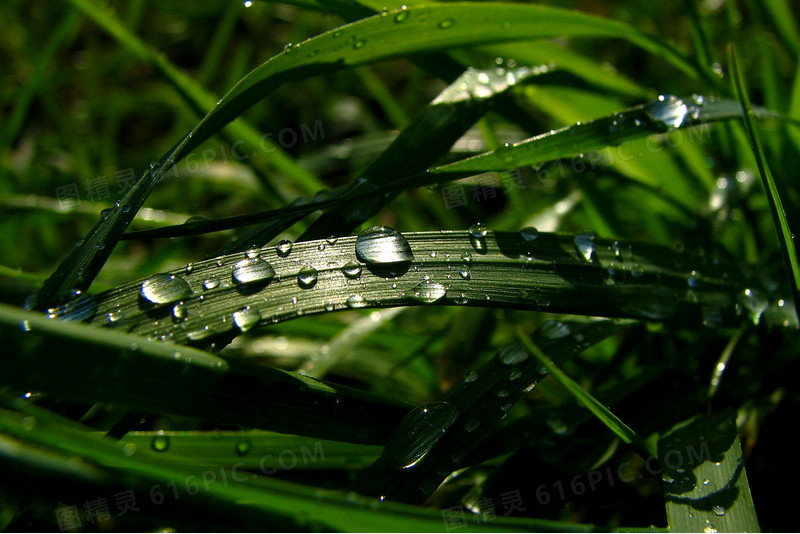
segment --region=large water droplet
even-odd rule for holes
[[[569,326],[565,323],[555,320],[547,320],[541,324],[537,331],[541,336],[547,339],[559,339],[568,336],[571,332]]]
[[[371,264],[390,264],[410,262],[415,258],[408,242],[405,237],[394,229],[384,226],[374,226],[358,234],[356,242],[356,255],[360,261]]]
[[[152,276],[142,283],[140,290],[140,294],[145,300],[154,304],[165,304],[185,299],[192,294],[191,288],[187,282],[181,278],[165,273],[160,273]]]
[[[574,245],[581,256],[587,261],[591,262],[595,254],[594,234],[577,234],[574,238]]]
[[[315,286],[318,280],[318,272],[313,266],[305,267],[299,271],[297,276],[298,284],[301,288],[306,289],[311,288]]]
[[[261,319],[261,315],[259,311],[248,306],[241,310],[237,311],[232,314],[232,318],[234,325],[244,332],[257,325]]]
[[[501,348],[496,357],[504,365],[516,365],[528,359],[529,355],[523,347],[516,345]]]
[[[458,412],[454,406],[447,402],[434,402],[416,408],[409,412],[397,426],[389,438],[383,453],[390,469],[408,469],[417,464],[431,449],[446,431],[456,420],[458,416]]]
[[[661,95],[656,100],[651,102],[644,106],[644,111],[657,127],[667,130],[673,130],[682,126],[686,120],[690,112],[689,108],[683,100],[671,95]]]
[[[184,321],[188,316],[188,310],[184,302],[181,301],[174,305],[172,309],[172,315],[173,319],[177,322]]]
[[[447,291],[447,288],[441,284],[430,279],[426,279],[419,283],[414,289],[413,297],[417,300],[424,303],[433,303],[444,297]]]
[[[232,270],[232,278],[235,283],[240,284],[248,284],[258,282],[268,282],[275,277],[275,271],[270,263],[260,258],[247,258],[237,263]]]

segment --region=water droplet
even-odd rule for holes
[[[246,258],[251,259],[255,259],[260,257],[260,252],[261,252],[259,248],[249,248],[245,253]]]
[[[287,257],[291,252],[293,245],[292,241],[288,240],[289,239],[284,239],[279,242],[276,247],[276,251],[279,257]]]
[[[360,261],[372,264],[387,264],[404,263],[412,261],[414,257],[410,246],[405,237],[394,229],[384,226],[374,226],[358,234],[356,242],[356,255]]]
[[[419,283],[414,289],[413,297],[417,300],[424,303],[432,303],[437,301],[444,297],[447,291],[447,288],[441,284],[431,279],[426,279]]]
[[[665,130],[673,130],[682,126],[686,120],[689,113],[689,108],[683,100],[671,95],[660,95],[657,99],[644,106],[644,110],[648,117],[659,127]]]
[[[186,333],[186,338],[190,341],[199,341],[207,338],[216,333],[208,324],[199,329]]]
[[[315,286],[318,280],[318,272],[313,266],[305,267],[298,272],[297,278],[298,284],[301,288],[306,289],[311,288]]]
[[[220,285],[219,279],[216,276],[212,275],[203,281],[203,289],[210,290],[216,288]]]
[[[326,242],[330,245],[334,245],[337,243],[338,239],[338,237],[334,235],[332,235],[326,238]]]
[[[690,275],[687,278],[687,283],[688,287],[693,288],[697,288],[699,284],[699,276],[697,272],[698,271],[691,271]]]
[[[763,314],[768,306],[768,299],[762,292],[756,289],[747,288],[741,293],[738,300],[741,305],[748,311],[750,318],[754,324],[758,324]]]
[[[571,332],[569,326],[565,323],[555,320],[547,320],[541,324],[537,331],[542,337],[549,339],[559,339],[568,336]]]
[[[522,372],[518,369],[513,369],[509,374],[508,378],[506,378],[510,381],[513,381],[518,379],[522,376]]]
[[[258,324],[261,319],[261,315],[259,311],[248,306],[232,314],[232,320],[235,326],[239,328],[243,332],[245,332]]]
[[[520,234],[523,240],[527,242],[532,242],[536,240],[539,236],[539,231],[533,227],[529,226],[521,229]]]
[[[342,271],[345,277],[349,279],[355,279],[359,278],[362,272],[362,268],[358,263],[350,262],[342,267]]]
[[[499,361],[504,365],[516,365],[528,359],[529,355],[525,349],[518,345],[512,345],[501,349],[496,356]]]
[[[473,247],[478,253],[486,253],[486,237],[488,233],[488,229],[479,222],[471,226],[468,231],[470,237],[470,241]]]
[[[710,480],[708,478],[704,478],[702,482],[702,484],[707,486],[708,485],[710,484]]]
[[[477,380],[478,376],[478,374],[474,371],[470,371],[464,378],[464,382],[467,383],[471,383]]]
[[[154,304],[164,304],[173,302],[184,299],[191,296],[192,292],[188,283],[181,278],[168,274],[160,273],[152,276],[142,283],[140,290],[141,296],[146,300]]]
[[[464,424],[464,429],[468,432],[472,432],[476,430],[481,424],[481,419],[477,418],[471,418],[466,420]]]
[[[472,262],[472,256],[469,252],[465,252],[461,255],[461,259],[468,265]]]
[[[574,238],[574,245],[579,253],[586,261],[591,262],[595,254],[595,246],[594,242],[595,236],[594,234],[577,234]]]
[[[395,15],[394,20],[396,23],[400,23],[408,19],[409,15],[410,15],[410,11],[407,10],[407,6],[403,5],[401,9],[403,10]]]
[[[244,456],[250,452],[252,445],[249,439],[241,439],[236,442],[235,447],[235,451],[238,456]]]
[[[390,468],[395,469],[407,469],[413,467],[427,454],[446,431],[458,419],[458,412],[454,406],[447,402],[433,402],[416,408],[409,412],[397,426],[389,438],[383,453]]]
[[[461,293],[457,295],[452,297],[452,299],[455,304],[462,305],[466,304],[468,301],[468,299],[464,293]]]
[[[237,263],[232,270],[232,278],[235,283],[240,284],[248,284],[258,282],[270,282],[275,276],[275,271],[270,263],[260,258],[248,258]]]
[[[93,297],[84,294],[77,290],[72,291],[73,298],[60,306],[47,309],[47,317],[51,319],[58,319],[66,321],[81,321],[93,317],[97,310],[97,304]]]
[[[459,275],[460,275],[462,279],[468,280],[472,277],[469,271],[469,267],[465,264],[459,271]]]
[[[363,296],[359,295],[351,295],[346,301],[347,307],[355,309],[359,308],[363,308],[367,306],[367,301]]]
[[[357,39],[353,44],[353,48],[355,49],[359,49],[363,47],[365,45],[366,41],[363,39]]]
[[[727,510],[723,507],[719,505],[715,505],[713,509],[713,513],[717,516],[723,516],[726,514]]]
[[[165,452],[169,448],[170,444],[170,439],[167,435],[159,434],[154,436],[151,442],[152,449],[158,452]]]
[[[331,302],[326,302],[323,307],[326,311],[330,312],[335,310],[335,304]]]
[[[451,27],[455,24],[455,20],[451,18],[449,18],[443,20],[439,22],[438,27],[441,29],[447,29]]]
[[[173,306],[172,312],[172,316],[175,321],[178,322],[185,320],[188,316],[188,311],[186,305],[181,301]]]
[[[125,313],[118,309],[118,310],[107,313],[106,317],[109,324],[115,323],[125,318]]]

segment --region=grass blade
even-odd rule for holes
[[[691,75],[697,73],[684,54],[625,24],[576,12],[534,5],[502,4],[449,3],[394,11],[362,20],[307,40],[288,49],[254,70],[225,95],[194,129],[161,158],[90,232],[83,241],[66,259],[40,290],[32,307],[42,310],[64,302],[86,290],[99,272],[133,216],[140,208],[162,175],[192,150],[274,89],[286,83],[345,68],[406,55],[462,46],[568,35],[574,36],[623,38],[667,60]]]
[[[771,172],[752,118],[754,112],[751,105],[734,47],[732,45],[729,49],[729,60],[736,91],[745,112],[743,118],[751,148],[755,157],[759,174],[766,193],[775,227],[781,247],[781,251],[794,300],[795,309],[800,317],[800,264],[795,243],[795,234],[790,227],[780,193]]]
[[[647,445],[636,433],[615,415],[610,410],[570,377],[564,373],[550,357],[546,356],[542,350],[532,341],[522,329],[518,327],[517,332],[519,337],[527,349],[547,371],[551,375],[581,404],[591,412],[620,439],[627,444],[632,445],[639,455],[644,459],[649,458],[652,454]]]
[[[675,425],[660,438],[658,445],[660,463],[664,471],[662,478],[670,530],[677,532],[760,532],[759,526],[744,466],[744,461],[735,422],[735,413],[726,410],[707,420],[699,416]]]

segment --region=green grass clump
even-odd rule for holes
[[[796,411],[800,264],[795,247],[800,153],[800,32],[789,1],[661,4],[631,10],[622,3],[550,3],[300,0],[282,2],[126,3],[71,0],[56,7],[10,0],[0,5],[3,81],[0,88],[0,332],[5,346],[0,357],[0,530],[584,531],[597,530],[747,531],[792,529],[790,480],[798,473],[784,428]]]

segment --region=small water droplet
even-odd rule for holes
[[[236,442],[235,447],[235,453],[239,456],[244,456],[250,452],[252,445],[249,439],[241,439]]]
[[[237,263],[232,270],[232,278],[235,283],[240,284],[248,284],[258,282],[270,282],[275,276],[275,271],[270,263],[260,258],[248,258]]]
[[[406,263],[412,261],[414,257],[410,246],[405,237],[394,229],[384,226],[374,226],[358,234],[356,242],[356,255],[360,261],[372,264],[385,264]]]
[[[432,303],[437,301],[444,297],[447,291],[447,288],[441,284],[431,279],[426,279],[419,283],[414,289],[413,297],[417,300],[424,303]]]
[[[769,302],[766,296],[760,290],[748,288],[743,291],[738,298],[739,302],[748,312],[750,318],[754,324],[758,324],[763,314],[767,309]]]
[[[395,469],[408,469],[413,467],[427,454],[446,431],[458,419],[458,412],[454,406],[447,402],[433,402],[416,408],[409,412],[397,426],[389,438],[383,454],[390,468]]]
[[[338,237],[334,235],[332,235],[326,238],[326,242],[330,245],[334,245],[337,243],[338,239]]]
[[[460,275],[462,279],[468,280],[472,277],[469,271],[469,267],[465,264],[459,271],[459,275]]]
[[[276,251],[279,257],[286,257],[291,253],[293,246],[293,242],[287,239],[284,239],[279,242],[276,247]]]
[[[539,231],[533,227],[529,226],[521,229],[520,234],[523,240],[527,242],[532,242],[536,240],[539,236]]]
[[[307,266],[302,269],[298,272],[297,279],[299,287],[304,289],[308,289],[314,287],[318,280],[318,272],[315,268],[311,266]]]
[[[468,432],[472,432],[476,430],[480,426],[481,422],[479,418],[470,418],[465,421],[464,425],[464,429]]]
[[[478,374],[474,371],[470,371],[464,378],[464,382],[467,383],[471,383],[477,380],[478,376]]]
[[[474,249],[478,252],[482,254],[486,252],[486,237],[488,233],[488,229],[479,222],[471,226],[468,231],[470,237],[470,241]]]
[[[579,253],[586,261],[591,262],[595,254],[595,246],[594,242],[595,236],[594,234],[577,234],[574,238],[574,245]]]
[[[472,259],[472,255],[468,252],[464,252],[461,256],[461,258],[467,265],[471,263]]]
[[[396,14],[394,18],[395,23],[400,23],[408,19],[410,12],[407,7],[407,6],[404,5],[401,7],[402,11]]]
[[[516,365],[528,359],[529,355],[525,349],[518,345],[512,345],[501,349],[496,356],[499,361],[504,365]]]
[[[175,321],[178,322],[185,320],[188,316],[188,311],[185,303],[181,301],[173,306],[172,311],[172,316]]]
[[[441,29],[446,29],[450,28],[455,24],[455,20],[451,18],[449,18],[443,20],[439,22],[438,27]]]
[[[540,325],[537,331],[542,337],[549,339],[559,339],[570,335],[571,331],[567,324],[556,320],[547,320]]]
[[[710,480],[708,478],[704,478],[702,482],[702,484],[707,486],[708,485],[710,484]]]
[[[367,301],[363,296],[359,295],[351,295],[346,301],[347,307],[355,309],[359,308],[363,308],[367,306]]]
[[[154,436],[151,442],[151,448],[158,452],[166,452],[170,445],[170,439],[167,435],[159,434]]]
[[[713,509],[713,513],[717,516],[723,516],[726,514],[727,510],[723,507],[719,505],[715,505]]]
[[[690,275],[687,278],[687,283],[688,287],[693,288],[697,288],[699,284],[699,276],[697,272],[698,271],[691,271]]]
[[[342,267],[342,272],[346,278],[351,279],[355,279],[359,278],[362,272],[362,268],[358,263],[350,262]]]
[[[232,314],[232,320],[235,326],[243,332],[245,332],[258,324],[261,319],[261,315],[259,311],[248,306]]]
[[[160,273],[152,276],[143,282],[140,288],[140,294],[145,300],[154,304],[164,304],[174,302],[191,296],[192,292],[188,283],[183,279],[170,274]]]
[[[217,288],[220,284],[219,280],[216,276],[212,275],[203,281],[203,289],[209,290]]]
[[[362,39],[357,39],[353,44],[353,48],[355,49],[359,49],[363,47],[366,43],[366,40]]]
[[[331,302],[326,302],[324,305],[324,309],[329,312],[334,311],[335,309],[335,304]]]

